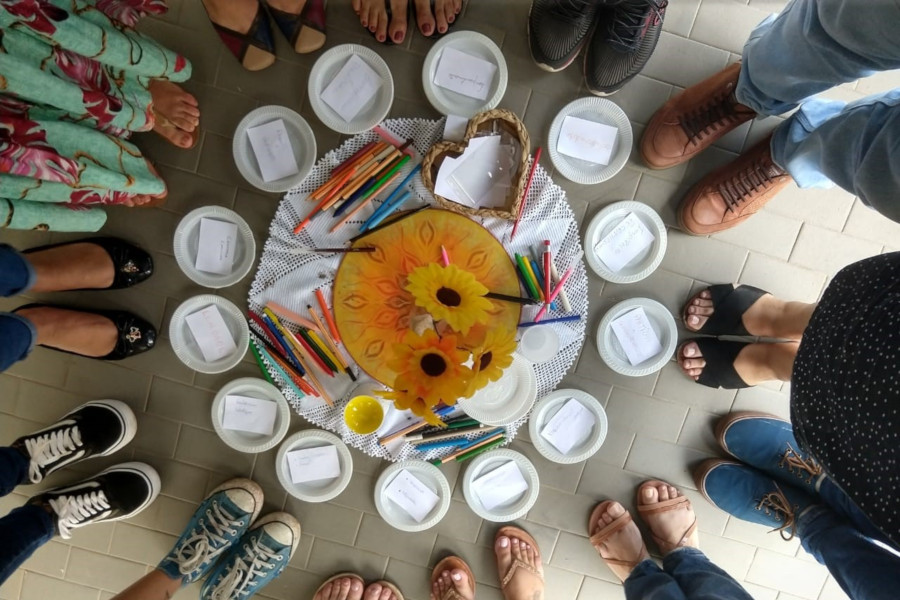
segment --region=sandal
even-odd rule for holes
[[[638,486],[636,504],[639,513],[647,524],[653,538],[664,556],[673,550],[680,547],[698,547],[688,539],[697,529],[697,520],[695,514],[691,524],[676,541],[661,539],[654,530],[653,523],[646,516],[664,512],[683,509],[693,512],[690,499],[684,495],[650,504],[642,504],[643,490],[649,486],[657,487],[661,485],[672,486],[664,482],[657,480],[649,480]]]
[[[151,111],[155,120],[160,126],[177,130],[182,131],[190,136],[190,144],[187,146],[176,146],[176,147],[187,150],[193,149],[196,145],[199,139],[200,133],[200,127],[198,126],[191,132],[184,131],[169,119],[151,107]],[[168,138],[164,138],[171,143],[173,143]]]
[[[722,335],[732,335],[747,336],[751,335],[743,325],[742,316],[760,297],[769,293],[761,289],[747,285],[720,284],[707,287],[714,311],[701,328],[696,330],[689,328],[687,324],[689,315],[688,310],[692,302],[700,294],[693,296],[684,307],[682,315],[684,324],[688,330],[694,333],[717,336]]]
[[[430,582],[433,588],[436,581],[444,571],[451,571],[455,569],[459,569],[464,571],[468,578],[473,591],[473,598],[476,585],[475,578],[470,568],[465,561],[456,556],[448,556],[441,560],[433,569]],[[454,587],[450,587],[438,600],[465,600]]]
[[[94,244],[104,249],[112,261],[114,268],[114,282],[106,288],[82,288],[74,291],[90,291],[119,289],[131,287],[149,278],[153,273],[153,259],[147,252],[124,240],[114,237],[95,237],[54,244],[41,246],[22,251],[22,254],[28,254],[63,246],[81,243]]]
[[[266,7],[273,18],[276,25],[290,43],[295,52],[299,54],[313,53],[323,47],[326,41],[326,9],[327,0],[307,0],[300,14],[293,14],[275,8],[267,3]]]
[[[743,348],[750,344],[746,342],[727,341],[710,338],[694,338],[687,341],[680,346],[676,355],[680,364],[685,357],[683,351],[687,344],[693,342],[697,344],[701,356],[692,358],[702,358],[706,364],[696,382],[707,387],[729,389],[738,389],[750,387],[739,375],[733,366],[738,355]]]
[[[393,593],[396,599],[397,600],[405,600],[403,595],[397,586],[387,581],[383,580],[379,580],[372,583],[377,584],[382,586],[382,587],[390,589]]]
[[[365,582],[363,578],[359,575],[355,573],[349,572],[343,572],[332,576],[327,579],[318,587],[313,596],[313,598],[321,592],[324,587],[328,584],[338,579],[344,578],[348,578],[357,580],[365,589]]]
[[[276,61],[274,40],[270,24],[263,6],[259,4],[253,21],[247,33],[241,33],[222,26],[209,19],[217,33],[224,44],[238,60],[244,68],[250,71],[258,71],[270,66]]]
[[[628,577],[619,573],[614,567],[626,567],[629,573],[648,556],[646,546],[642,544],[643,553],[635,560],[628,560],[621,558],[604,556],[599,548],[601,544],[633,522],[631,514],[627,511],[599,531],[588,538],[590,542],[601,558],[623,582]],[[614,501],[604,501],[595,507],[590,516],[588,526],[588,533],[594,530],[602,515]]]
[[[532,566],[527,564],[516,558],[514,559],[507,572],[503,576],[500,581],[501,590],[505,589],[513,578],[517,569],[522,569],[537,576],[543,582],[543,569],[536,569]],[[504,536],[510,538],[516,538],[529,544],[534,548],[539,550],[539,546],[536,541],[529,533],[522,529],[514,526],[504,526],[499,529],[495,535],[495,545],[498,538]]]

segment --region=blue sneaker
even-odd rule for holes
[[[799,488],[788,485],[781,485],[764,473],[741,463],[720,459],[708,459],[702,463],[694,473],[694,478],[699,490],[709,502],[728,513],[740,519],[768,526],[774,531],[779,531],[783,539],[790,540],[795,534],[796,517],[803,513],[808,507],[817,504],[817,499]]]
[[[289,562],[300,541],[301,527],[299,522],[288,513],[276,512],[262,518],[239,540],[217,565],[203,585],[200,596],[202,600],[246,600],[259,591],[278,576]]]
[[[184,531],[169,554],[157,566],[172,579],[181,579],[183,586],[199,580],[210,570],[219,557],[229,549],[249,528],[258,515],[263,505],[263,492],[259,485],[248,479],[237,478],[227,481],[215,489],[210,494],[198,507]]]
[[[825,476],[821,467],[813,458],[801,450],[793,435],[791,423],[768,413],[744,411],[729,414],[718,421],[716,428],[716,438],[723,449],[729,454],[745,464],[752,466],[780,482],[798,487],[811,494],[818,494],[818,488]]]

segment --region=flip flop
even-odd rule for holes
[[[241,33],[217,24],[210,19],[211,23],[224,44],[237,59],[243,67],[250,71],[258,71],[272,65],[275,61],[275,45],[270,23],[262,4],[258,4],[257,11],[253,21],[247,33]]]
[[[539,550],[539,546],[536,541],[529,533],[522,529],[514,526],[504,526],[499,529],[495,535],[495,545],[498,538],[503,536],[511,538],[516,538],[526,542]],[[514,559],[507,572],[501,579],[501,590],[505,589],[514,576],[516,570],[520,568],[533,574],[543,581],[543,573],[542,569],[536,569],[532,566],[525,563],[518,559]]]
[[[683,321],[688,330],[694,333],[712,335],[734,335],[747,336],[751,335],[743,325],[742,316],[760,297],[769,293],[761,289],[747,285],[720,284],[707,287],[710,294],[714,311],[701,328],[696,331],[687,326],[688,310],[692,301],[700,294],[693,296],[684,307],[682,313]]]
[[[395,596],[396,600],[405,600],[403,595],[397,586],[387,581],[383,580],[380,580],[373,582],[378,584],[391,590]]]
[[[436,581],[444,571],[451,571],[455,569],[461,569],[466,573],[473,590],[473,596],[475,590],[476,584],[474,576],[470,568],[465,561],[456,556],[448,556],[441,560],[433,569],[430,581],[433,587]],[[457,592],[455,588],[451,587],[437,600],[464,600],[462,596]]]
[[[273,18],[277,26],[287,39],[296,53],[301,54],[312,53],[323,47],[326,41],[326,10],[327,0],[307,0],[300,14],[292,14],[275,8],[267,3],[266,7]]]
[[[674,487],[667,483],[657,480],[647,480],[639,486],[637,492],[636,504],[638,511],[648,526],[654,540],[664,555],[677,548],[685,546],[695,547],[687,540],[697,529],[697,520],[695,515],[692,523],[683,533],[677,541],[661,539],[654,530],[651,521],[647,519],[648,515],[682,509],[692,510],[690,499],[683,495],[665,500],[652,504],[641,504],[643,490],[649,486],[657,487],[661,485]]]
[[[332,576],[325,580],[317,589],[313,596],[314,597],[328,584],[338,579],[345,578],[349,578],[354,579],[359,581],[364,588],[365,586],[365,582],[363,578],[359,575],[355,573],[349,572],[343,572]]]
[[[691,358],[701,358],[707,362],[696,382],[707,387],[729,389],[739,389],[751,386],[743,381],[733,366],[740,351],[750,343],[720,340],[711,338],[692,338],[684,343],[678,348],[677,355],[680,361],[684,357],[683,350],[688,343],[695,342],[699,349],[701,356]]]
[[[155,120],[162,126],[171,128],[188,134],[191,140],[189,145],[185,147],[181,146],[175,146],[181,149],[189,150],[195,147],[199,139],[200,133],[200,129],[199,125],[191,132],[184,131],[169,119],[151,107],[151,110]],[[173,142],[164,136],[163,136],[166,141]]]
[[[612,536],[622,530],[633,521],[630,513],[626,510],[622,515],[596,533],[590,536],[589,540],[592,545],[600,556],[620,579],[625,580],[611,567],[616,566],[620,566],[628,568],[630,573],[643,559],[639,557],[637,560],[627,560],[620,558],[603,556],[600,552],[600,545]],[[606,512],[613,501],[604,501],[595,507],[589,518],[588,529],[588,533],[594,530],[597,524],[600,520],[602,514]]]

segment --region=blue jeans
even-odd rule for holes
[[[24,359],[31,351],[37,338],[37,333],[33,324],[21,316],[11,313],[0,312],[0,371],[4,371],[17,361]],[[0,296],[6,297],[18,294],[26,291],[33,285],[35,276],[34,270],[22,254],[6,244],[0,244]]]
[[[781,13],[766,20],[754,30],[744,48],[741,71],[736,91],[737,100],[764,115],[782,114],[800,105],[800,109],[775,129],[771,143],[772,160],[789,172],[800,187],[828,187],[835,183],[892,220],[900,221],[900,202],[896,199],[900,184],[900,155],[895,151],[900,142],[900,90],[874,95],[849,103],[809,97],[831,87],[882,71],[900,68],[900,37],[895,34],[900,18],[900,3],[884,0],[793,0]]]
[[[667,554],[663,559],[662,569],[650,559],[643,560],[632,572],[624,583],[626,600],[753,600],[751,596],[729,575],[712,563],[700,550],[692,548],[679,548]]]
[[[6,516],[0,519],[0,586],[36,550],[55,535],[55,525],[50,515],[42,506],[26,505],[15,509]],[[10,493],[17,485],[27,482],[29,461],[23,454],[13,448],[3,447],[0,451],[0,496]]]

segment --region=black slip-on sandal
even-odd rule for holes
[[[682,352],[687,344],[693,342],[697,344],[701,356],[692,358],[702,358],[706,364],[696,382],[707,387],[729,389],[738,389],[752,387],[742,380],[734,368],[734,363],[740,351],[750,343],[719,340],[711,338],[695,338],[687,341],[678,348],[677,355],[680,364],[686,358]]]
[[[22,251],[23,255],[68,245],[85,243],[97,245],[104,249],[112,261],[114,268],[114,279],[112,284],[106,288],[83,288],[75,291],[90,291],[120,289],[130,287],[142,282],[149,278],[153,273],[154,266],[152,257],[144,250],[124,240],[114,237],[94,237],[32,248]]]
[[[692,315],[687,312],[692,302],[699,294],[694,296],[685,304],[682,314],[684,324],[687,329],[694,333],[710,335],[737,335],[746,336],[751,335],[743,325],[742,316],[759,298],[769,292],[749,285],[718,284],[708,287],[714,311],[701,328],[696,330],[688,326],[688,317]]]

